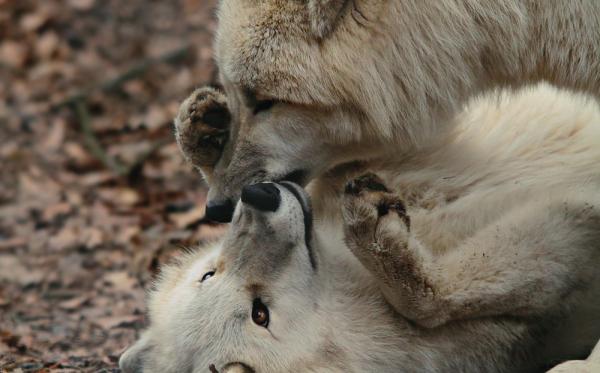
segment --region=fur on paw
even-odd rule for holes
[[[229,125],[231,118],[224,95],[213,88],[205,87],[196,90],[183,102],[175,119],[175,129],[177,142],[186,160],[196,167],[213,167],[219,159],[229,135]]]
[[[399,218],[405,225],[407,230],[410,229],[410,219],[407,214],[404,202],[397,196],[390,192],[381,179],[376,174],[368,173],[353,180],[347,183],[345,187],[345,191],[344,216],[356,226],[359,222],[376,224],[383,218],[393,213],[392,218]]]
[[[372,262],[374,253],[378,255],[390,250],[394,251],[399,247],[406,247],[410,225],[410,219],[406,212],[405,204],[399,197],[390,192],[379,177],[373,174],[366,174],[347,183],[345,190],[343,211],[345,236],[348,244],[357,257],[363,261]]]

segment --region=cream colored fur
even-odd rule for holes
[[[218,11],[219,25],[216,40],[216,59],[231,115],[229,139],[218,162],[210,166],[197,164],[206,175],[210,185],[209,200],[237,199],[242,186],[262,180],[276,180],[297,169],[304,170],[303,184],[346,162],[379,159],[402,159],[431,144],[451,130],[451,120],[470,99],[497,87],[519,87],[544,80],[558,86],[599,95],[600,86],[600,2],[593,0],[567,1],[519,0],[456,0],[434,1],[410,0],[222,0]],[[276,103],[271,109],[255,112],[257,100],[274,99]],[[185,125],[178,120],[177,129]]]
[[[120,365],[124,372],[201,372],[218,371],[222,373],[321,372],[528,372],[551,360],[569,357],[570,353],[547,356],[545,345],[566,342],[552,337],[564,329],[564,322],[571,317],[549,307],[534,318],[518,318],[505,315],[459,321],[432,329],[422,328],[397,314],[386,302],[372,276],[343,246],[337,229],[329,230],[324,225],[311,242],[317,261],[316,269],[310,267],[300,205],[287,190],[279,186],[283,202],[276,212],[262,212],[246,204],[239,203],[231,228],[223,242],[211,245],[181,258],[178,263],[164,269],[162,277],[151,295],[149,304],[151,325],[138,342],[121,357]],[[253,302],[258,297],[269,306],[270,321],[267,329],[255,324],[250,317]],[[215,271],[215,275],[207,280],[201,281],[207,271]],[[547,276],[564,276],[551,267]],[[580,349],[590,342],[577,340]],[[581,306],[576,302],[569,301],[571,307]],[[583,327],[587,320],[576,320]],[[600,289],[596,289],[593,295],[597,297]],[[581,289],[587,296],[590,291]]]
[[[463,107],[483,94],[501,88],[511,90],[545,80],[559,87],[599,95],[600,81],[600,2],[593,0],[569,1],[514,0],[451,0],[445,1],[387,0],[222,0],[219,9],[219,26],[216,41],[216,58],[224,93],[201,89],[184,102],[175,124],[182,151],[208,179],[210,201],[237,200],[244,185],[267,180],[293,179],[308,186],[316,205],[317,228],[345,226],[346,244],[371,275],[394,311],[421,328],[446,328],[459,323],[503,317],[543,328],[539,333],[560,343],[550,343],[540,336],[540,350],[532,356],[566,358],[585,355],[599,335],[597,301],[587,295],[597,293],[598,240],[600,137],[598,110],[594,104],[545,88],[508,99],[502,95],[477,103],[457,118]],[[378,197],[340,198],[344,183],[365,171],[375,171],[391,191]],[[373,205],[380,198],[402,200],[411,228],[397,220],[381,219]],[[508,345],[519,350],[530,347],[527,338],[507,339]],[[456,364],[482,364],[481,355]],[[431,348],[446,346],[446,340],[436,340]],[[489,335],[503,339],[503,332],[494,329]],[[564,325],[564,329],[548,331],[547,325]],[[216,119],[205,112],[229,113]],[[496,360],[486,367],[508,367]],[[465,366],[465,370],[486,371],[479,366]],[[500,347],[491,356],[506,356]],[[407,345],[391,343],[402,351]],[[348,344],[355,355],[358,345]]]
[[[272,264],[283,244],[280,237],[302,237],[301,224],[293,202],[279,219],[267,225],[276,229],[250,229],[259,219],[239,220],[240,206],[225,242],[183,259],[180,265],[169,269],[150,301],[151,328],[121,361],[126,373],[144,367],[149,371],[207,372],[209,363],[221,370],[231,362],[242,362],[260,372],[448,372],[501,372],[538,371],[542,365],[586,356],[600,336],[600,172],[600,112],[597,105],[587,99],[543,86],[513,94],[494,95],[475,102],[460,116],[445,137],[405,158],[360,163],[331,170],[308,186],[316,209],[314,250],[318,253],[318,274],[311,273],[302,243],[294,246],[296,255],[282,265]],[[248,314],[255,288],[271,294],[273,318],[271,336],[247,320],[238,329],[226,325]],[[389,191],[357,186],[365,178],[356,179],[344,195],[344,182],[366,171],[375,171]],[[221,268],[223,276],[213,278],[216,288],[206,293],[196,282],[210,268]],[[233,263],[272,263],[251,270],[228,269]],[[256,288],[257,279],[272,272],[281,274]]]

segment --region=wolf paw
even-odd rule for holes
[[[410,219],[407,214],[405,205],[401,199],[389,191],[380,178],[373,174],[367,174],[349,182],[346,186],[343,202],[344,231],[347,244],[358,258],[370,269],[377,272],[382,271],[389,272],[389,268],[382,268],[382,261],[387,261],[386,267],[399,259],[402,255],[398,252],[407,246],[410,224]]]
[[[388,220],[399,220],[406,230],[410,230],[410,219],[407,214],[404,202],[397,196],[390,192],[381,179],[375,174],[370,173],[359,177],[347,183],[345,187],[344,202],[344,215],[347,224],[364,232],[369,231],[376,233],[378,225]],[[371,225],[370,229],[359,225]]]
[[[196,90],[183,102],[175,119],[175,129],[177,142],[186,160],[196,167],[211,167],[215,165],[221,154],[229,135],[229,123],[231,119],[224,95],[212,88],[205,87]]]

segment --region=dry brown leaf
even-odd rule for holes
[[[178,229],[183,229],[190,224],[195,222],[203,218],[205,214],[205,205],[195,207],[189,211],[182,213],[177,213],[169,214],[169,220],[173,222]]]
[[[89,227],[84,229],[81,235],[81,241],[85,246],[86,248],[91,249],[95,248],[101,245],[104,241],[104,236],[103,232],[99,229],[94,227]]]
[[[81,176],[78,179],[78,183],[83,186],[87,187],[91,187],[105,183],[115,179],[115,175],[109,171],[101,171],[97,172],[91,172]]]
[[[118,206],[132,206],[138,203],[141,199],[140,195],[135,189],[124,187],[118,188],[98,188],[98,194],[101,199],[113,205]]]
[[[59,47],[60,43],[60,39],[58,35],[54,32],[47,32],[40,36],[35,45],[35,53],[37,57],[43,60],[50,59],[57,51]]]
[[[109,273],[104,276],[104,281],[110,283],[115,290],[122,292],[128,293],[132,291],[136,287],[138,283],[136,279],[131,276],[128,272],[124,271],[113,272]]]
[[[58,118],[52,122],[52,126],[50,132],[47,136],[44,141],[41,145],[44,151],[49,152],[56,151],[60,148],[64,141],[66,130],[66,122],[63,118]]]
[[[71,311],[79,309],[88,302],[90,298],[89,297],[88,295],[82,295],[71,299],[60,302],[58,305],[60,308],[66,310]]]
[[[0,44],[0,62],[8,66],[15,68],[23,68],[28,58],[29,51],[25,45],[16,41],[10,40],[6,40]]]
[[[194,236],[195,239],[200,240],[200,239],[207,240],[215,240],[223,236],[223,234],[228,230],[228,226],[223,224],[217,225],[213,225],[203,224],[198,231]]]
[[[64,144],[63,148],[66,154],[71,158],[81,167],[88,165],[95,161],[91,156],[80,143],[72,142],[68,142]]]
[[[66,226],[58,232],[60,233],[50,237],[48,244],[50,250],[61,251],[77,246],[80,242],[81,233],[78,227],[70,226]]]
[[[0,239],[0,252],[3,250],[8,250],[24,246],[26,245],[27,241],[25,238],[21,237],[15,237],[4,240]]]
[[[140,316],[133,315],[131,316],[112,316],[102,317],[95,320],[95,323],[104,329],[107,330],[120,327],[132,327],[136,323],[142,321]]]
[[[21,19],[20,24],[21,27],[24,31],[29,32],[35,31],[41,27],[47,22],[49,18],[49,14],[42,12],[35,12],[29,13],[24,15]]]
[[[50,221],[54,220],[57,216],[69,213],[72,208],[71,204],[64,202],[53,204],[46,207],[43,212],[42,217],[43,221]]]
[[[162,126],[170,124],[172,119],[168,113],[162,108],[158,106],[152,106],[146,114],[144,118],[144,122],[149,130],[156,130]]]

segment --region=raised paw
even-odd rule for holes
[[[219,159],[229,135],[229,125],[231,118],[224,95],[213,88],[205,87],[196,90],[183,102],[175,119],[175,129],[177,142],[186,160],[196,167],[213,167]]]
[[[424,267],[424,260],[418,243],[410,234],[410,219],[405,205],[399,197],[388,190],[380,179],[374,175],[369,174],[349,182],[346,186],[343,202],[344,232],[347,245],[360,262],[372,273],[377,280],[384,296],[395,309],[406,317],[426,327],[437,326],[444,322],[443,315],[440,311],[439,302],[434,297],[431,282]]]
[[[401,199],[389,191],[380,178],[373,174],[367,174],[349,182],[346,186],[343,203],[344,230],[346,242],[356,256],[368,267],[373,270],[379,266],[377,262],[386,253],[390,254],[400,247],[406,247],[410,225],[410,219],[407,214],[405,205]]]
[[[410,219],[407,214],[404,202],[397,196],[390,192],[381,179],[375,174],[370,173],[359,177],[347,183],[345,188],[344,203],[344,217],[346,220],[346,224],[362,232],[375,231],[381,219],[391,213],[393,214],[392,219],[400,218],[408,230],[410,227]],[[367,228],[361,225],[375,225]]]

